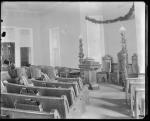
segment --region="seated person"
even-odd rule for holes
[[[41,72],[41,74],[42,80],[46,81],[50,81],[50,82],[54,81],[58,81],[56,80],[59,76],[58,75],[58,70],[56,69],[54,69],[54,72],[55,80],[50,79],[48,75],[45,73]]]
[[[34,86],[33,83],[29,83],[28,79],[24,76],[21,76],[20,79],[20,83],[21,85],[30,86]]]
[[[32,66],[31,71],[32,79],[43,81],[50,81],[50,79],[47,74],[42,72],[39,68],[33,67]]]
[[[11,79],[10,75],[9,75],[8,71],[1,71],[1,81],[3,82],[5,80]]]
[[[1,82],[1,93],[4,92],[5,92],[6,94],[7,90],[2,81]],[[4,79],[4,83],[7,83],[6,79],[5,81]]]
[[[12,83],[19,84],[19,80],[20,80],[18,76],[17,75],[17,71],[14,64],[13,63],[9,65],[8,68],[8,72],[11,78],[11,79],[6,80],[10,83]]]
[[[7,59],[5,60],[4,61],[1,68],[2,68],[2,71],[8,71],[9,61]]]
[[[46,74],[42,72],[39,73],[41,73],[41,77],[35,79],[45,81],[47,81],[47,82],[51,81],[47,74]]]
[[[49,81],[50,79],[47,74],[46,74],[42,72],[41,73],[41,74],[43,81]]]
[[[59,77],[59,74],[57,69],[55,69],[54,72],[54,74],[56,78]]]
[[[17,68],[17,75],[20,80],[19,79],[19,84],[27,86],[33,86],[32,82],[30,82],[26,73],[26,69],[23,67],[19,68]]]

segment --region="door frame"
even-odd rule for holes
[[[31,45],[28,47],[32,47],[31,48],[30,60],[29,58],[30,62],[29,60],[30,64],[34,64],[34,56],[33,58],[34,54],[33,41],[33,29],[31,28],[24,27],[10,26],[1,26],[2,29],[13,28],[15,32],[15,36],[14,34],[15,38],[15,41],[11,41],[5,40],[7,41],[1,41],[4,42],[15,42],[15,63],[16,67],[20,67],[21,65],[20,49],[21,45],[20,47],[19,38],[19,30],[22,29],[28,29],[30,31],[31,35]],[[6,35],[7,37],[7,32]]]
[[[30,47],[31,48],[31,52],[29,53],[29,62],[32,65],[34,64],[34,57],[33,56],[34,56],[34,48],[33,48],[33,29],[32,28],[27,28],[27,27],[17,27],[17,30],[19,32],[19,30],[26,29],[26,30],[29,30],[31,34],[31,38],[30,39],[31,39],[31,44],[29,46],[22,46],[19,44],[19,48],[21,48],[21,47]],[[21,57],[20,57],[20,65],[21,65]],[[20,52],[20,49],[19,49]],[[18,37],[19,37],[19,36]],[[19,39],[19,38],[18,38]]]

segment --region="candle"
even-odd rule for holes
[[[120,34],[123,35],[125,34],[126,28],[123,26],[121,26],[120,29]]]
[[[79,39],[82,39],[82,36],[80,34]]]

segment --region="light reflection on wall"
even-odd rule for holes
[[[143,2],[135,2],[135,14],[136,28],[137,46],[138,56],[139,72],[141,73],[145,73],[145,3]]]
[[[98,2],[79,2],[80,8],[81,8],[85,11],[83,12],[94,11],[100,10],[99,9],[102,3]]]

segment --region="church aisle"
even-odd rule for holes
[[[83,119],[132,119],[132,117],[130,115],[130,108],[126,105],[125,98],[125,92],[122,91],[122,87],[116,85],[104,83],[102,84],[100,84],[100,90],[91,90],[90,93],[90,101],[88,105],[86,106],[86,110],[84,114],[80,117]]]

